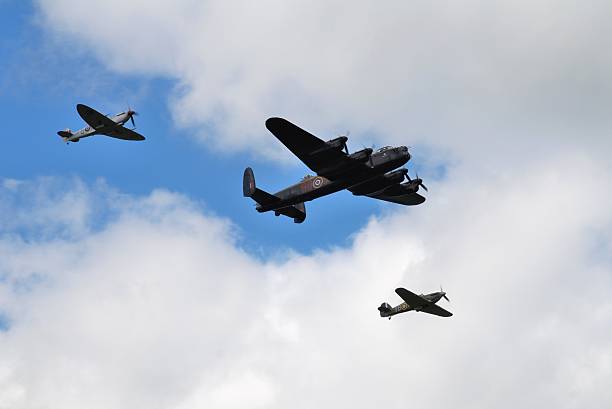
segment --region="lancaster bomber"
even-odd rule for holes
[[[444,317],[449,317],[453,315],[452,313],[435,304],[442,298],[450,301],[443,290],[434,293],[417,295],[404,288],[398,288],[394,291],[405,301],[394,308],[387,303],[383,303],[378,308],[381,317],[387,317],[390,319],[394,315],[409,311],[419,311]]]
[[[425,198],[417,193],[420,187],[427,191],[421,178],[410,179],[407,168],[395,169],[407,163],[411,156],[406,146],[380,148],[376,151],[368,148],[349,154],[347,146],[348,136],[341,136],[326,142],[282,118],[269,118],[266,122],[267,129],[317,175],[307,175],[298,183],[274,194],[263,191],[256,187],[254,175],[251,168],[245,168],[243,183],[243,195],[257,201],[256,211],[261,212],[274,211],[276,216],[283,215],[292,218],[296,224],[303,222],[306,217],[305,202],[346,189],[357,195],[364,196],[404,205],[417,205],[424,202]]]
[[[131,109],[117,114],[113,116],[107,116],[83,104],[78,104],[76,108],[79,114],[88,126],[73,133],[70,129],[56,132],[66,143],[73,142],[77,142],[81,139],[87,137],[100,134],[112,137],[119,139],[140,141],[145,139],[145,137],[134,131],[135,127],[134,116],[138,114]],[[134,129],[130,129],[122,126],[130,120]]]

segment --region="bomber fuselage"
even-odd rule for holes
[[[289,206],[308,201],[337,192],[341,190],[364,184],[368,181],[393,170],[407,163],[411,156],[406,146],[399,147],[389,147],[383,148],[376,152],[371,154],[365,164],[370,168],[376,170],[374,175],[370,172],[358,172],[350,169],[346,169],[333,180],[320,176],[306,176],[302,181],[287,188],[273,194],[282,200],[266,206],[260,205],[256,206],[257,211],[262,212],[278,209]]]

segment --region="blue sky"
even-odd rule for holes
[[[370,217],[395,206],[362,198],[355,198],[347,191],[307,204],[307,221],[298,227],[289,219],[257,214],[251,201],[241,196],[241,178],[245,166],[253,166],[259,186],[270,191],[278,190],[300,179],[309,170],[296,158],[292,165],[280,165],[243,150],[232,153],[218,154],[189,136],[195,129],[177,129],[168,110],[168,99],[176,85],[172,79],[116,74],[108,71],[85,49],[51,40],[36,21],[31,4],[19,1],[2,2],[0,54],[3,63],[0,69],[0,107],[6,120],[3,127],[3,147],[0,153],[0,174],[5,178],[28,179],[42,176],[79,177],[90,184],[101,177],[110,185],[126,193],[145,195],[155,188],[162,188],[181,193],[202,204],[207,211],[230,219],[236,224],[244,248],[261,255],[275,253],[278,248],[288,247],[307,252],[317,248],[348,245],[353,233],[365,225]],[[140,114],[136,119],[139,131],[148,138],[144,143],[130,143],[103,137],[96,137],[66,146],[56,134],[57,130],[68,128],[75,130],[85,125],[74,109],[77,103],[85,103],[105,113],[121,112],[130,103]],[[264,127],[265,117],[261,117],[259,132],[267,135],[269,144],[279,143]],[[350,145],[352,151],[360,146]],[[320,135],[325,139],[334,135]],[[419,162],[418,153],[413,162]],[[210,138],[223,138],[213,134]]]

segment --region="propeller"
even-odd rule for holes
[[[446,294],[443,289],[441,285],[440,288],[440,290],[443,295],[441,296],[448,302],[450,302],[449,298],[446,295]]]
[[[426,191],[428,191],[428,189],[423,183],[422,179],[418,177],[418,172],[416,172],[416,177],[415,179],[411,179],[409,175],[407,169],[405,175],[409,183],[414,181],[418,183],[416,184],[421,187]]]
[[[423,188],[426,192],[428,192],[428,188],[424,185],[422,179],[418,177],[418,172],[416,172],[416,177],[415,181],[417,181],[419,186]]]
[[[349,152],[348,147],[346,142],[343,142],[343,149],[344,151],[348,156]],[[350,131],[348,129],[345,134],[340,136],[348,137],[350,135]]]
[[[137,116],[138,114],[137,112],[132,110],[131,107],[128,106],[128,109],[127,114],[134,128],[136,127],[135,125],[134,116]]]

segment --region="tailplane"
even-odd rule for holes
[[[71,137],[73,134],[71,130],[69,129],[64,129],[66,130],[58,131],[57,133],[59,136],[65,139]]]
[[[243,178],[243,194],[245,197],[249,197],[256,201],[260,205],[273,205],[281,200],[279,197],[257,188],[255,181],[254,174],[251,168],[247,167],[245,170]],[[274,210],[276,216],[283,215],[293,218],[294,223],[302,223],[306,217],[306,212],[304,203],[298,203],[298,204],[280,208]],[[263,211],[258,208],[257,211]]]

